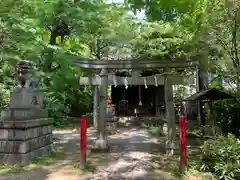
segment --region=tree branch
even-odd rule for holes
[[[50,26],[49,25],[45,25],[47,29],[51,32],[52,32],[52,30]]]
[[[234,47],[235,62],[238,68],[240,64],[238,55],[237,44],[237,37],[238,25],[236,20],[236,16],[235,18],[234,23],[233,34],[232,32],[233,38],[233,47],[234,45],[233,49]]]

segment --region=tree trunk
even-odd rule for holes
[[[54,51],[53,49],[48,48],[47,51],[47,58],[46,58],[44,63],[43,70],[45,72],[51,72],[52,70],[52,66]],[[56,45],[57,37],[57,35],[53,32],[51,32],[51,34],[49,44],[52,45]]]

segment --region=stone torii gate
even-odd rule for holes
[[[93,111],[94,121],[97,121],[98,131],[98,137],[93,147],[94,150],[103,151],[108,151],[108,146],[107,139],[105,133],[105,122],[107,117],[107,113],[106,109],[107,105],[107,89],[108,85],[125,85],[127,80],[128,85],[146,85],[146,83],[149,85],[164,85],[165,92],[165,96],[166,114],[168,126],[168,140],[166,144],[166,148],[168,152],[172,152],[175,148],[176,127],[174,107],[173,100],[173,90],[172,85],[177,84],[187,84],[186,80],[178,72],[172,73],[172,69],[180,69],[192,67],[197,67],[197,61],[174,61],[148,60],[142,60],[138,59],[128,60],[100,60],[78,59],[80,60],[75,60],[74,64],[81,68],[95,69],[100,72],[99,75],[94,75],[91,77],[80,77],[80,85],[90,85],[94,86],[94,104]],[[161,74],[159,74],[152,77],[144,77],[136,76],[136,73],[145,69],[162,69],[165,71]],[[132,70],[132,77],[127,78],[125,77],[118,77],[114,74],[114,70],[122,70],[120,69]],[[98,104],[99,106],[99,117],[98,114]],[[97,100],[100,99],[100,102]]]

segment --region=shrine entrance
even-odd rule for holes
[[[157,87],[153,85],[148,86],[147,88],[143,85],[130,85],[126,90],[125,86],[120,85],[116,87],[114,86],[111,87],[111,94],[112,102],[115,106],[115,115],[118,116],[135,116],[142,117],[147,116],[145,117],[163,116],[165,115],[164,104],[164,86],[160,85]],[[123,103],[125,100],[128,106],[128,107],[126,112],[122,112],[122,110],[120,106],[122,101]],[[160,109],[160,114],[157,114],[159,107]]]
[[[187,68],[192,67],[196,68],[197,64],[197,61],[179,61],[173,60],[163,61],[150,59],[136,58],[131,60],[92,60],[80,59],[75,61],[76,65],[82,68],[86,68],[93,69],[93,73],[85,77],[80,77],[80,85],[89,85],[94,86],[93,96],[94,98],[93,115],[94,123],[98,131],[98,138],[95,143],[93,149],[98,149],[101,151],[107,150],[108,147],[105,129],[106,122],[111,121],[118,116],[151,116],[156,117],[160,120],[164,118],[167,123],[168,129],[168,140],[166,143],[166,147],[167,151],[172,151],[175,147],[176,129],[175,112],[173,100],[173,85],[180,84],[189,84],[189,78],[186,76],[182,76],[182,72]],[[107,99],[109,92],[109,88],[111,89],[112,103],[114,106],[114,111],[109,111],[109,107],[107,105]],[[114,114],[110,112],[116,112]]]

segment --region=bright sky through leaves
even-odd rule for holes
[[[136,15],[136,17],[140,19],[144,19],[145,17],[145,15],[144,11],[139,12],[139,10]],[[107,3],[124,3],[124,0],[107,0]]]

